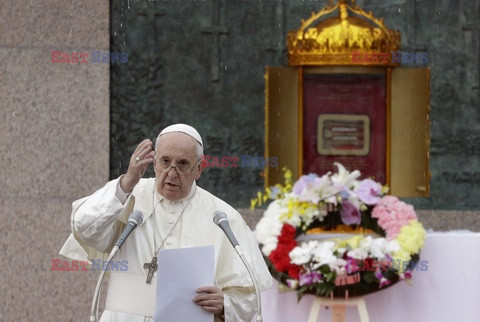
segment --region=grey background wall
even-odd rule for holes
[[[86,321],[97,276],[94,272],[51,272],[51,264],[68,235],[71,202],[90,193],[121,172],[135,144],[145,137],[153,138],[162,127],[172,122],[182,121],[193,123],[205,137],[207,153],[211,155],[263,155],[264,69],[266,65],[286,65],[284,38],[287,31],[298,27],[301,19],[320,9],[326,1],[146,1],[52,0],[0,0],[0,220],[0,253],[2,257],[0,280],[0,321]],[[426,227],[438,229],[479,229],[478,219],[480,204],[477,182],[480,175],[479,156],[479,1],[414,0],[358,1],[359,5],[385,19],[387,26],[401,31],[404,51],[428,51],[432,76],[431,93],[432,147],[431,151],[432,193],[430,198],[413,200]],[[249,200],[262,185],[259,168],[220,168],[207,170],[200,184],[242,209]],[[128,52],[129,64],[55,64],[51,62],[51,51],[76,52]],[[252,228],[262,212],[241,211]],[[221,33],[215,38],[212,33],[216,30]],[[140,30],[131,36],[129,30]]]

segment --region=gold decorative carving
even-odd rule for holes
[[[392,53],[400,50],[401,35],[399,31],[387,29],[382,18],[379,19],[373,16],[372,12],[365,12],[362,8],[355,4],[355,0],[340,0],[334,5],[332,1],[317,13],[312,13],[309,19],[303,20],[300,29],[289,32],[287,37],[288,55],[288,62],[290,66],[327,65],[394,66],[398,66],[399,62],[392,62]],[[323,17],[335,11],[337,8],[340,14],[336,17],[332,17],[319,21]]]

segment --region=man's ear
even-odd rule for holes
[[[203,169],[207,167],[208,161],[205,157],[205,156],[206,155],[202,156],[202,158],[200,162],[200,165]]]
[[[201,160],[196,167],[198,168],[195,171],[197,172],[195,178],[195,180],[198,180],[205,169],[208,161],[207,161],[203,155]]]

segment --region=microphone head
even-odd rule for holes
[[[214,212],[213,216],[213,220],[216,225],[219,225],[220,221],[223,220],[228,220],[227,215],[222,211],[218,210]]]
[[[132,221],[138,226],[139,225],[143,222],[143,216],[142,212],[141,212],[137,210],[133,211],[131,215],[130,215],[128,220],[129,222]]]

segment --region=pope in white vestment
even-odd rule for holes
[[[193,178],[198,179],[202,165],[198,163],[193,166],[196,156],[189,154],[191,149],[185,136],[193,137],[197,143],[203,144],[199,135],[193,128],[181,124],[168,127],[158,136],[156,153],[152,151],[150,141],[146,140],[141,143],[132,156],[127,174],[108,183],[90,196],[74,201],[71,221],[72,233],[59,254],[73,260],[105,260],[124,228],[129,216],[134,209],[143,213],[143,223],[134,230],[113,260],[127,263],[129,269],[110,272],[105,310],[100,321],[154,321],[157,271],[150,283],[146,283],[148,269],[144,268],[144,263],[150,263],[160,249],[167,249],[213,245],[215,250],[215,264],[214,285],[223,296],[223,312],[212,317],[212,321],[251,321],[256,311],[255,291],[250,275],[224,233],[212,220],[213,213],[218,210],[226,213],[232,230],[255,273],[260,291],[267,290],[272,280],[252,233],[238,212],[226,203],[198,186],[194,180],[188,180],[188,169],[192,168]],[[156,178],[140,179],[151,162],[163,162],[160,166],[155,165]],[[188,149],[181,149],[184,142]],[[204,304],[196,303],[205,309]]]

